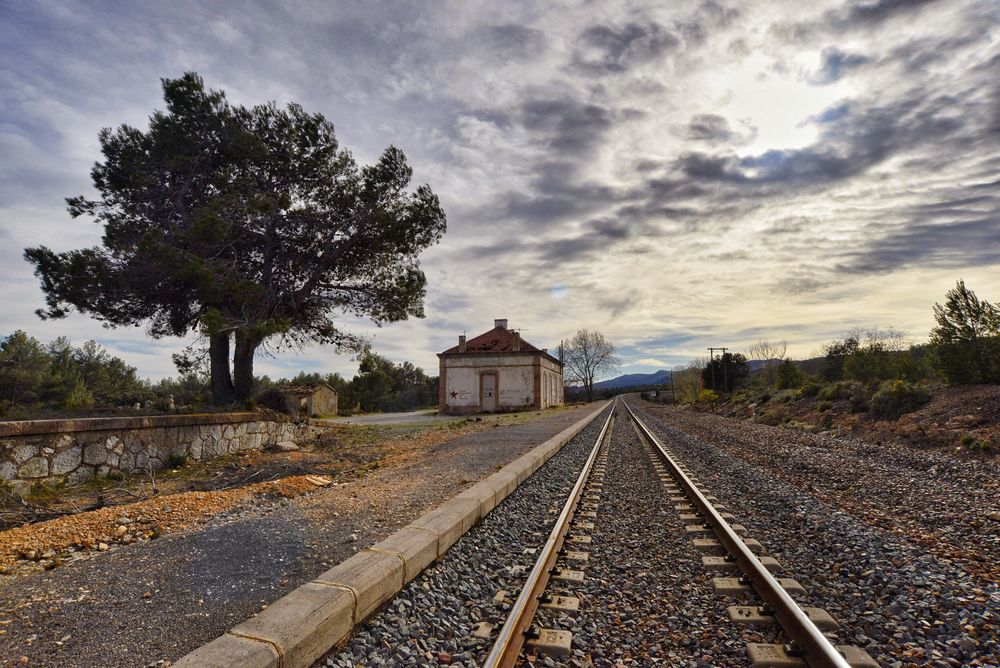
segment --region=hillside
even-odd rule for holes
[[[645,387],[669,383],[670,381],[671,372],[667,370],[660,370],[656,372],[647,374],[638,373],[622,375],[612,379],[598,382],[594,384],[595,389],[619,389],[637,387]]]

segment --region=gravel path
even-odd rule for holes
[[[316,420],[317,424],[323,425],[330,424],[382,425],[393,424],[416,424],[428,422],[446,422],[456,420],[455,416],[451,415],[439,414],[438,409],[423,410],[404,412],[369,414]]]
[[[866,649],[882,665],[897,667],[909,665],[956,666],[1000,666],[1000,590],[996,583],[986,583],[965,571],[960,565],[929,553],[924,547],[902,539],[899,535],[882,530],[775,477],[768,471],[729,454],[722,446],[684,432],[690,426],[679,412],[640,408],[640,416],[739,519],[807,590],[810,599],[844,624],[843,638]],[[849,470],[862,466],[847,457],[839,465]]]
[[[647,406],[649,412],[674,427],[704,440],[825,501],[838,506],[869,523],[895,533],[942,558],[949,559],[982,578],[984,583],[1000,581],[1000,466],[997,461],[959,459],[942,450],[870,443],[851,437],[807,433],[686,410]]]
[[[0,658],[0,665],[14,664],[24,655],[32,666],[142,666],[162,660],[174,660],[215,637],[305,581],[310,580],[362,547],[375,542],[583,417],[593,406],[585,406],[552,413],[527,423],[464,437],[438,445],[425,457],[376,471],[357,481],[280,504],[265,503],[233,515],[221,517],[195,531],[128,546],[81,560],[50,572],[0,580]]]
[[[482,622],[493,624],[492,635],[496,634],[509,604],[493,604],[498,591],[508,591],[511,599],[516,598],[526,573],[537,557],[529,551],[543,544],[562,506],[562,500],[570,491],[590,451],[603,423],[606,412],[586,428],[450,549],[440,561],[432,565],[405,587],[384,610],[362,625],[342,650],[320,663],[330,667],[407,665],[436,666],[446,662],[458,667],[477,665],[489,650],[491,640],[473,636],[476,625]],[[511,566],[524,566],[523,573]]]

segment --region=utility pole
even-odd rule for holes
[[[710,355],[710,366],[712,370],[712,380],[713,390],[717,389],[715,377],[714,356],[714,351],[721,351],[722,356],[725,391],[728,393],[729,389],[728,385],[727,362],[725,355],[729,348],[721,347],[709,347]]]
[[[723,365],[724,385],[726,394],[730,393],[729,392],[728,377],[728,358],[726,358],[726,350],[724,347],[723,350],[722,359]]]

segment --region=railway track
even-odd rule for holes
[[[484,662],[484,666],[508,667],[516,664],[524,646],[550,654],[561,655],[569,653],[572,641],[572,634],[564,630],[533,628],[531,624],[538,607],[571,612],[579,609],[580,601],[577,597],[544,593],[550,581],[573,582],[583,579],[583,571],[572,567],[586,562],[589,556],[586,548],[592,538],[586,532],[594,527],[592,520],[596,518],[605,470],[607,441],[617,416],[613,409],[608,415],[590,454],[545,543],[489,653]]]
[[[527,577],[482,665],[490,667],[508,667],[531,662],[539,654],[559,659],[571,656],[574,635],[564,628],[545,628],[533,622],[539,609],[551,616],[578,614],[582,601],[572,591],[586,580],[593,528],[600,515],[608,452],[614,429],[634,429],[659,477],[661,488],[648,490],[649,494],[669,495],[694,549],[702,553],[702,567],[721,574],[711,580],[715,591],[721,597],[733,597],[745,604],[728,606],[726,612],[731,623],[772,629],[774,642],[748,642],[745,653],[749,662],[758,667],[808,666],[812,668],[866,668],[879,666],[863,649],[849,645],[835,645],[831,637],[839,625],[827,612],[819,608],[800,606],[792,595],[805,592],[795,580],[775,577],[782,567],[759,542],[746,536],[746,531],[653,433],[623,400],[618,400],[606,419],[586,461]]]
[[[871,650],[870,628],[856,629],[857,616],[846,629],[823,610],[798,604],[810,596],[796,580],[779,576],[781,566],[670,448],[689,455],[684,442],[670,431],[664,438],[646,425],[646,414],[620,398],[585,428],[501,504],[352,635],[323,665],[332,668],[381,665],[544,666],[556,668],[631,665],[842,667],[868,668],[879,665],[862,648],[848,644],[858,638]],[[856,601],[837,598],[831,609],[839,614],[856,609]],[[767,518],[746,516],[747,524],[768,525]],[[726,481],[705,470],[718,486]],[[813,602],[831,594],[819,591]]]

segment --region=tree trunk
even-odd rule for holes
[[[229,365],[230,333],[212,334],[209,339],[209,351],[211,374],[212,399],[214,404],[223,405],[232,403],[236,396]]]
[[[250,336],[244,331],[237,330],[235,337],[234,364],[234,374],[235,396],[238,401],[244,401],[252,397],[253,372],[253,360],[256,348],[260,345],[260,341]]]

